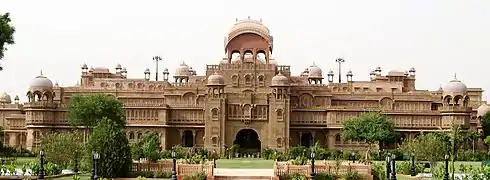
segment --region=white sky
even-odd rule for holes
[[[183,59],[202,76],[206,64],[218,64],[224,54],[223,39],[236,18],[243,19],[249,16],[255,19],[262,18],[274,37],[274,56],[280,64],[291,65],[293,73],[297,75],[313,61],[324,70],[324,75],[330,69],[336,70],[335,58],[342,57],[346,60],[343,73],[350,69],[354,72],[354,80],[367,80],[371,69],[379,65],[386,73],[390,70],[405,70],[415,66],[417,70],[417,89],[437,90],[440,85],[452,79],[454,74],[470,87],[482,87],[486,90],[490,89],[487,72],[490,65],[490,1],[486,0],[336,0],[305,0],[301,1],[253,0],[241,1],[207,0],[152,1],[100,0],[69,1],[63,0],[0,0],[0,13],[10,12],[17,31],[15,35],[16,44],[9,47],[3,60],[4,71],[0,72],[1,91],[5,91],[13,97],[18,94],[24,100],[31,79],[41,71],[53,81],[65,86],[75,85],[80,78],[80,67],[85,61],[89,66],[114,68],[118,62],[129,69],[128,76],[142,78],[144,69],[148,67],[154,72],[152,56],[159,55],[164,57],[159,69],[170,68],[171,74]]]

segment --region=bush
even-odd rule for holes
[[[41,146],[44,151],[46,158],[46,160],[52,162],[61,166],[61,168],[66,168],[73,165],[75,158],[79,158],[83,150],[84,146],[82,142],[82,135],[77,132],[67,132],[65,133],[54,133],[48,134],[42,137],[42,146]]]
[[[155,172],[153,177],[156,178],[171,178],[171,172],[164,172],[159,170]]]
[[[284,175],[279,177],[280,180],[305,180],[307,179],[306,175],[298,173],[294,173],[292,174]]]
[[[336,176],[336,175],[328,173],[318,173],[317,175],[316,173],[315,180],[336,180],[340,178]]]
[[[202,173],[199,173],[195,175],[190,176],[188,175],[184,176],[184,178],[182,179],[187,180],[206,180],[207,176],[206,178],[206,174],[205,174],[201,172]]]
[[[396,170],[398,174],[403,174],[407,175],[411,174],[411,162],[407,161],[396,161]],[[425,169],[424,165],[419,163],[415,163],[415,172],[416,174],[424,172],[424,168]]]
[[[343,179],[346,180],[358,180],[363,179],[359,174],[357,171],[351,171],[347,172],[347,173],[343,175]]]
[[[101,177],[105,177],[109,178],[116,177],[126,177],[130,169],[132,161],[131,158],[131,154],[128,140],[125,135],[122,128],[117,124],[111,120],[104,117],[99,124],[95,127],[91,136],[88,143],[88,150],[86,154],[86,161],[91,162],[92,158],[91,157],[92,152],[96,152],[100,154],[100,158],[98,161],[99,169],[99,173]]]
[[[135,143],[131,145],[131,151],[133,160],[134,159],[146,158],[148,160],[152,162],[154,162],[159,159],[160,159],[160,155],[159,150],[160,142],[158,134],[152,132],[150,133],[146,133]]]

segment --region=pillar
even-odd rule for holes
[[[192,130],[193,138],[193,147],[196,147],[196,130]]]
[[[164,150],[167,148],[166,136],[167,138],[167,132],[166,128],[163,128],[160,133],[160,143],[161,143],[160,145],[163,151]]]
[[[16,132],[9,132],[9,145],[10,147],[14,147],[14,148],[18,147],[17,138],[18,133]]]
[[[31,152],[33,149],[34,143],[34,139],[33,132],[35,132],[31,129],[27,129],[26,145],[26,149],[30,150]]]

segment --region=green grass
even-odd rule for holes
[[[34,157],[18,157],[15,162],[16,169],[17,168],[22,168],[23,165],[32,161],[34,161],[38,158]]]
[[[221,168],[240,169],[240,168],[247,169],[272,169],[274,164],[274,160],[255,159],[239,158],[237,159],[221,159],[217,160],[216,165],[217,168]]]

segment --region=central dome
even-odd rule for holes
[[[261,21],[253,20],[249,18],[248,19],[242,20],[237,20],[237,21],[233,27],[229,30],[228,36],[226,44],[227,44],[234,38],[242,34],[249,33],[257,34],[263,38],[268,41],[270,40],[270,32],[268,28]]]

